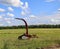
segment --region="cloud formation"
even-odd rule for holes
[[[60,24],[60,12],[57,8],[57,12],[56,10],[53,14],[49,15],[39,15],[41,16],[33,15],[33,14],[29,16],[30,17],[25,20],[30,24]],[[55,12],[56,12],[56,13],[55,14]]]
[[[24,3],[19,0],[0,0],[0,2],[1,4],[13,6],[18,7],[22,5],[24,5],[22,4]]]
[[[56,0],[54,0],[45,0],[45,2],[52,2]]]
[[[36,16],[32,14],[33,15],[28,16],[31,18],[38,18]]]
[[[23,11],[21,11],[21,15],[24,16],[27,14]]]
[[[52,15],[51,22],[54,23],[58,23],[56,24],[60,23],[60,13],[55,13],[57,14]]]
[[[60,20],[58,19],[51,19],[51,22],[56,23],[60,22]]]
[[[0,19],[2,19],[2,16],[0,16]]]
[[[0,26],[2,26],[4,25],[0,23]]]
[[[7,16],[14,17],[14,14],[8,12],[7,15]]]
[[[8,21],[9,20],[14,20],[14,18],[4,18],[4,20]]]
[[[5,12],[5,9],[1,8],[0,7],[0,12]]]
[[[60,0],[45,0],[45,2],[52,2],[56,1],[60,2]]]
[[[21,10],[21,15],[25,16],[26,15],[30,14],[28,3],[29,2],[25,2],[24,6],[21,6],[22,12]]]
[[[24,10],[28,9],[28,2],[25,2],[24,6],[22,6],[20,7]]]
[[[58,10],[60,13],[60,8]]]
[[[11,21],[5,21],[9,24],[11,24]]]
[[[21,0],[0,0],[0,4],[3,4],[9,6],[20,7],[22,9],[21,14],[21,15],[25,15],[24,16],[28,14],[29,14],[29,9],[28,2],[23,3]],[[8,8],[9,10],[10,11],[14,10],[10,7]]]
[[[25,10],[26,9],[28,8],[28,2],[23,3],[22,1],[18,0],[0,0],[0,4],[8,5],[9,6],[20,7]]]
[[[12,7],[8,7],[8,11],[13,12],[14,9]]]

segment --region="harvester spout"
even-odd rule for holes
[[[28,27],[27,23],[24,19],[20,18],[14,18],[20,20],[21,20],[25,23],[26,31],[25,35],[28,35]]]

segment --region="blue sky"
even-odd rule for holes
[[[5,26],[18,25],[23,25],[25,24],[21,21],[19,21],[13,18],[18,18],[16,17],[20,18],[23,18],[27,21],[28,25],[33,25],[38,24],[36,25],[43,24],[60,24],[60,0],[0,0],[0,26]]]

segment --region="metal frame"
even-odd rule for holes
[[[16,18],[14,19],[22,20],[25,24],[26,28],[26,32],[25,35],[28,36],[28,25],[26,21],[24,19],[20,18]]]

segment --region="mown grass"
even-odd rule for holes
[[[44,47],[58,43],[60,43],[60,29],[58,28],[52,29],[54,28],[50,29],[46,29],[48,28],[44,29],[29,29],[29,34],[35,34],[39,37],[37,38],[33,38],[26,40],[20,40],[16,39],[19,38],[17,37],[23,34],[24,32],[25,34],[25,29],[10,29],[0,30],[0,49],[36,49],[38,47]]]

